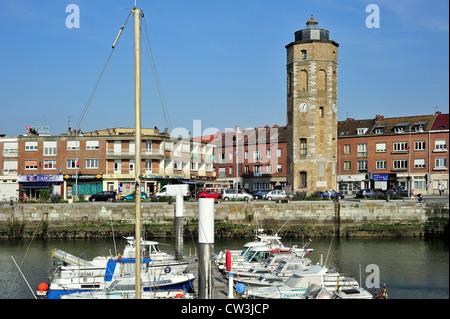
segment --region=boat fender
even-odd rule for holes
[[[175,298],[182,298],[185,296],[183,294],[179,293],[175,295]]]
[[[241,295],[241,294],[245,293],[245,287],[246,289],[245,285],[239,283],[237,284],[236,285],[236,293]]]
[[[232,252],[228,251],[226,253],[226,270],[229,272],[231,269],[231,253]]]

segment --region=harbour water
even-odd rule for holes
[[[339,240],[327,238],[328,239],[313,239],[309,247],[314,249],[309,258],[315,263],[319,262],[321,257],[327,266],[333,266],[344,274],[354,276],[365,288],[367,283],[373,283],[374,269],[378,268],[380,284],[387,284],[389,299],[449,299],[449,250],[448,243],[443,240],[427,240],[419,238],[352,238]],[[35,291],[39,283],[47,281],[51,252],[55,247],[86,259],[90,259],[96,256],[114,254],[115,247],[112,240],[10,240],[0,240],[0,295],[0,299],[34,299],[33,294],[14,263],[12,256],[19,266],[33,291]],[[216,253],[224,249],[239,249],[251,239],[215,240],[214,249]],[[184,243],[185,256],[196,254],[197,243],[185,238]],[[174,253],[174,240],[168,239],[157,239],[160,243],[161,250]],[[125,239],[116,239],[116,248],[118,252],[124,251]],[[286,245],[293,244],[302,245],[301,242],[291,242],[285,238],[282,242]],[[374,288],[369,287],[369,291],[373,292]]]

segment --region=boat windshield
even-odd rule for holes
[[[250,262],[261,262],[265,261],[268,257],[269,256],[269,252],[259,251],[252,251],[250,255],[248,256],[247,261]]]

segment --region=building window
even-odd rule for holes
[[[219,164],[224,164],[225,162],[225,153],[223,152],[219,154]]]
[[[282,150],[283,149],[279,148],[277,150],[277,157],[280,158],[282,157]]]
[[[271,164],[267,164],[267,174],[272,174],[272,169]]]
[[[351,145],[349,144],[344,144],[344,154],[350,154],[351,152]]]
[[[367,161],[358,161],[358,172],[367,172]]]
[[[367,155],[367,144],[363,143],[365,144],[358,144],[357,149],[357,156],[360,157],[366,157]]]
[[[306,60],[307,58],[307,50],[301,50],[302,60]]]
[[[247,174],[249,174],[249,165],[245,165],[244,169],[244,173]]]
[[[381,127],[377,127],[376,129],[375,127],[374,133],[377,134],[383,134],[384,130],[385,129]]]
[[[67,169],[75,169],[76,167],[77,160],[75,159],[67,159],[66,164],[67,162]]]
[[[407,169],[407,161],[406,159],[403,159],[399,160],[394,160],[393,163],[393,168],[396,169]]]
[[[229,175],[232,175],[233,173],[233,166],[230,166],[229,169]]]
[[[414,144],[414,148],[416,151],[421,150],[425,150],[425,141],[415,141]]]
[[[198,169],[198,163],[196,162],[191,162],[190,165],[190,169],[193,171],[197,171]]]
[[[114,173],[121,173],[121,160],[114,160]]]
[[[271,158],[271,149],[269,149],[271,148],[267,149],[266,153],[266,157],[269,158]]]
[[[402,151],[409,150],[407,142],[394,142],[393,145],[393,151]]]
[[[435,151],[446,151],[447,147],[446,144],[446,140],[436,140],[435,143]]]
[[[38,147],[38,142],[36,141],[34,142],[25,142],[25,151],[37,151]]]
[[[129,162],[129,173],[134,173],[135,171],[135,161],[134,159],[130,159]]]
[[[219,178],[222,178],[226,177],[226,167],[220,167],[219,170]]]
[[[306,188],[307,186],[307,172],[300,172],[300,188]]]
[[[426,190],[426,181],[424,177],[415,177],[414,180],[414,189],[417,190]]]
[[[253,168],[254,172],[254,176],[262,176],[262,165],[254,165]]]
[[[447,167],[447,159],[445,158],[436,158],[435,161],[435,169],[446,169]]]
[[[350,171],[351,169],[351,161],[344,161],[344,171]]]
[[[145,172],[147,173],[151,173],[152,171],[152,160],[147,160],[149,159],[145,160]]]
[[[324,107],[319,107],[319,117],[322,118],[324,117]]]
[[[86,169],[98,169],[99,160],[97,159],[86,159]]]
[[[170,151],[174,150],[173,149],[173,143],[171,142],[167,142],[167,140],[164,144],[165,150]]]
[[[414,159],[414,167],[417,168],[425,168],[425,159]]]
[[[282,172],[282,164],[277,164],[277,172],[280,173]]]
[[[56,160],[44,160],[44,169],[56,169]]]
[[[357,135],[363,135],[367,132],[368,128],[357,128]]]
[[[376,163],[376,169],[379,170],[385,170],[387,167],[387,161],[385,160],[377,160]]]
[[[254,153],[254,161],[255,163],[260,162],[262,162],[262,150],[255,150]]]
[[[384,142],[380,143],[376,143],[376,152],[386,152],[387,150],[387,144]]]
[[[300,155],[304,156],[307,155],[307,139],[305,138],[301,138],[300,141]]]
[[[54,156],[56,155],[57,147],[57,143],[56,141],[52,142],[54,141],[50,142],[44,142],[44,156]]]
[[[244,159],[247,160],[248,160],[248,150],[245,150],[244,153]]]
[[[67,141],[67,150],[79,150],[80,148],[80,141]]]
[[[25,163],[25,170],[37,170],[38,166],[37,164],[37,160],[26,160]]]
[[[96,141],[86,141],[86,150],[98,150],[99,148],[99,142],[98,140]]]

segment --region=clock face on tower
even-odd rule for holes
[[[301,101],[303,102],[300,102],[298,107],[298,111],[302,113],[306,112],[308,108],[308,103],[305,101]]]

